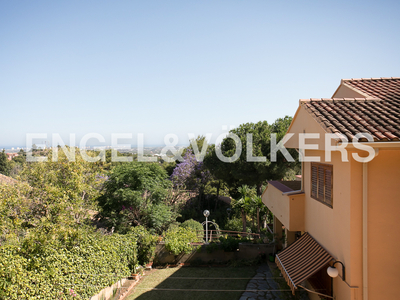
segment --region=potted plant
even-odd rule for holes
[[[146,270],[151,270],[152,269],[153,261],[149,261],[145,266]]]
[[[139,281],[140,277],[144,275],[144,268],[138,264],[136,264],[134,268],[133,273],[131,275],[132,278],[137,281],[138,279]]]

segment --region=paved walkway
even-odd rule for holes
[[[295,296],[292,295],[289,286],[286,290],[282,290],[277,281],[281,282],[284,281],[283,277],[274,278],[270,268],[268,265],[261,265],[257,270],[257,274],[249,282],[246,288],[246,292],[244,292],[239,300],[289,300],[294,299],[305,300],[309,300],[307,293],[306,291],[296,292]]]

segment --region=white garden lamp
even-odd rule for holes
[[[206,243],[208,243],[208,217],[210,214],[211,213],[207,210],[204,210],[203,214],[206,218]]]

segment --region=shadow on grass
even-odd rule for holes
[[[188,267],[160,269],[143,278],[143,279],[125,299],[128,300],[138,299],[143,300],[156,300],[160,299],[167,300],[206,300],[213,299],[230,300],[239,299],[246,287],[248,282],[256,273],[258,266],[234,267]]]

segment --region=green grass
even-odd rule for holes
[[[230,300],[239,299],[249,280],[256,274],[257,266],[248,266],[244,267],[232,268],[228,267],[204,268],[187,267],[181,268],[159,269],[150,274],[145,276],[142,280],[125,299],[130,300],[136,299],[141,300],[157,300],[161,299],[166,300],[205,300],[213,299]],[[161,289],[183,289],[183,291],[150,290],[154,288]],[[213,290],[240,290],[236,292],[216,291]],[[210,291],[188,291],[190,289],[208,290]],[[244,278],[242,279],[233,279],[235,278]]]

